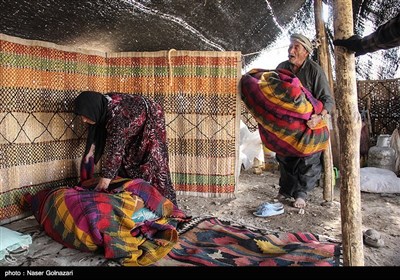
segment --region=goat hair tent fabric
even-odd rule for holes
[[[237,160],[240,102],[237,85],[240,78],[241,63],[240,52],[198,51],[182,51],[176,50],[152,52],[106,53],[56,45],[51,43],[27,40],[0,34],[0,194],[0,224],[23,217],[26,213],[21,209],[20,200],[23,193],[28,192],[34,194],[43,189],[75,185],[78,180],[79,166],[84,147],[87,131],[80,119],[73,114],[73,100],[83,90],[97,91],[102,93],[115,92],[130,94],[140,94],[151,98],[162,105],[165,113],[171,175],[177,193],[205,196],[233,196],[238,175]]]

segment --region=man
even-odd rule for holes
[[[321,67],[316,63],[308,58],[312,52],[313,48],[312,44],[308,38],[300,34],[293,34],[290,38],[290,44],[288,50],[288,60],[281,63],[277,66],[277,69],[285,69],[289,70],[296,75],[304,87],[308,89],[315,98],[322,102],[323,106],[323,111],[319,114],[312,114],[310,119],[306,123],[312,129],[316,127],[327,114],[330,113],[334,106],[334,101],[331,95],[328,81]],[[297,208],[304,208],[306,205],[306,198],[308,193],[315,188],[321,176],[322,169],[321,156],[322,152],[318,152],[304,157],[296,157],[292,156],[288,157],[276,155],[280,170],[279,190],[278,199],[291,198],[295,199],[293,206]]]
[[[338,39],[333,41],[334,45],[344,47],[351,51],[355,52],[355,56],[363,55],[369,52],[373,52],[382,49],[389,49],[395,47],[400,46],[400,12],[399,14],[379,27],[377,30],[369,35],[362,38],[358,35],[354,35],[347,39]]]

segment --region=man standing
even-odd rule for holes
[[[322,102],[323,106],[323,111],[319,114],[312,114],[310,119],[307,122],[307,126],[313,130],[326,114],[330,113],[334,106],[334,101],[331,95],[328,81],[324,72],[320,66],[315,62],[310,60],[309,56],[312,52],[313,48],[312,44],[308,38],[300,34],[293,34],[290,38],[290,44],[288,50],[288,60],[281,63],[277,66],[277,69],[286,69],[295,74],[305,88],[307,88],[316,99]],[[295,199],[293,206],[297,208],[305,208],[307,193],[314,189],[320,179],[322,170],[321,156],[322,152],[317,152],[311,155],[303,157],[287,157],[276,154],[276,157],[280,167],[279,192],[277,199],[291,198]]]

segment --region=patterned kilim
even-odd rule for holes
[[[339,243],[327,241],[320,241],[316,235],[304,232],[290,233],[285,232],[277,233],[266,233],[256,229],[249,229],[244,227],[221,221],[216,218],[206,218],[195,223],[184,232],[180,234],[179,241],[166,257],[154,264],[158,266],[341,266],[341,247]]]
[[[102,92],[121,92],[129,94],[141,94],[152,98],[163,106],[165,110],[171,174],[174,185],[178,193],[206,196],[233,196],[238,173],[237,160],[240,102],[237,85],[240,78],[240,52],[168,51],[137,53],[104,53],[60,46],[44,42],[25,40],[0,34],[0,210],[0,224],[28,215],[20,207],[20,197],[26,190],[33,194],[43,189],[67,185],[72,187],[78,180],[80,158],[83,152],[86,135],[85,127],[73,113],[73,100],[82,90],[92,90]]]

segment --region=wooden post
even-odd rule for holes
[[[319,63],[324,71],[330,84],[331,93],[333,97],[333,79],[328,78],[333,75],[330,70],[329,55],[327,44],[325,27],[324,22],[322,16],[322,0],[315,0],[314,3],[315,25],[316,27],[317,38],[321,42],[317,50],[318,52]],[[333,168],[332,149],[331,145],[332,141],[329,141],[329,145],[327,149],[323,152],[324,175],[323,190],[323,197],[325,201],[332,202],[334,197],[333,172]],[[330,132],[330,138],[336,134],[331,132],[333,132],[335,127],[332,124],[333,128]],[[331,116],[335,115],[334,112],[331,112]],[[333,123],[333,117],[329,121]],[[336,143],[335,141],[332,142]]]
[[[331,57],[328,44],[328,38],[325,26],[325,23],[322,16],[323,14],[322,0],[315,0],[314,4],[315,22],[317,39],[320,41],[320,45],[317,50],[320,64],[324,71],[328,79],[332,95],[335,99],[334,82],[332,70]],[[339,165],[339,158],[340,152],[339,139],[337,125],[337,120],[336,105],[330,114],[331,116],[332,128],[330,132],[331,147],[332,151],[332,157],[333,163],[337,168]]]
[[[370,116],[371,109],[370,111],[371,105],[371,98],[369,97],[367,97],[367,121],[369,133],[369,136],[370,140],[373,133],[371,119],[371,114]]]
[[[353,53],[349,52],[344,47],[335,47],[337,88],[336,103],[338,111],[338,122],[340,142],[340,165],[339,169],[341,178],[340,183],[341,216],[342,230],[343,257],[345,266],[364,266],[364,261],[362,227],[361,199],[360,190],[360,149],[361,117],[358,110],[356,81],[355,74],[355,58]],[[350,37],[353,33],[353,21],[352,0],[337,0],[333,1],[334,21],[334,33],[336,39],[342,39]]]

